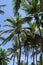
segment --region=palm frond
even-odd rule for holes
[[[29,27],[25,27],[22,29],[27,29],[31,30],[31,28]]]
[[[0,10],[0,14],[4,14],[4,11]]]
[[[11,55],[13,53],[14,49],[13,48],[9,48],[7,49],[8,55]]]
[[[8,47],[7,52],[13,52],[14,49],[13,48],[9,48]]]
[[[15,29],[9,29],[11,30],[2,31],[1,35],[9,33],[13,31]]]
[[[5,40],[5,38],[0,36],[0,40]]]
[[[11,61],[14,56],[12,53],[12,57],[11,55],[10,59]]]
[[[15,14],[17,14],[20,7],[21,1],[22,0],[13,0],[13,9]]]
[[[11,33],[10,36],[9,36],[0,44],[3,45],[4,45],[11,40],[14,35],[14,33]]]
[[[5,7],[7,5],[0,5],[0,7]]]
[[[23,25],[26,21],[27,23],[30,22],[32,19],[32,17],[25,17],[20,20],[20,21]]]
[[[32,1],[31,5],[30,5],[26,3],[27,2],[23,3],[23,10],[26,11],[27,14],[35,14],[40,12],[40,3],[38,3],[38,0],[32,0]]]
[[[15,27],[12,25],[5,25],[2,27],[6,27],[13,28]]]
[[[12,17],[5,20],[6,21],[7,21],[11,23],[12,25],[16,25],[16,22],[15,21]]]
[[[28,4],[25,2],[23,2],[22,5],[22,10],[26,11],[26,13],[29,13],[32,7],[32,6]]]

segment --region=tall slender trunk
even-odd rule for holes
[[[42,53],[41,51],[40,60],[40,65],[43,65],[42,62]]]
[[[41,61],[40,59],[41,65],[43,65],[42,62],[43,50],[42,51],[43,47],[43,38],[41,41]],[[41,30],[40,32],[40,36],[42,37]],[[40,28],[39,27],[39,29],[40,29]]]
[[[3,65],[3,61],[2,60],[2,65]]]
[[[33,48],[33,65],[34,65],[34,46]]]
[[[42,13],[43,11],[43,0],[40,0],[41,8]]]
[[[38,65],[37,62],[37,47],[36,50],[36,65]]]
[[[41,9],[41,12],[43,12],[43,0],[40,0],[41,7],[40,5]],[[41,56],[43,53],[43,52],[41,52]],[[43,49],[42,45],[43,46],[42,44],[41,48],[42,46],[42,50]],[[40,34],[41,36],[41,31]]]
[[[27,57],[27,65],[28,65],[28,55]]]
[[[13,60],[13,65],[14,65],[14,58]]]
[[[41,65],[43,65],[43,38],[41,41]]]
[[[20,65],[21,53],[21,44],[20,43],[19,34],[18,34],[19,46],[20,49],[19,54],[18,65]]]
[[[42,63],[43,61],[42,59],[43,55],[43,48],[42,50],[43,46],[43,41],[40,42],[42,42],[41,45],[41,58],[40,62],[41,60],[41,65],[43,65]]]

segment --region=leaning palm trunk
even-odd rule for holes
[[[41,8],[42,13],[43,11],[43,0],[40,0]]]
[[[20,65],[21,53],[21,46],[19,36],[19,32],[18,34],[19,46],[20,49],[19,54],[18,65]]]

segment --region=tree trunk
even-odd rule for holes
[[[37,47],[36,50],[36,65],[38,65],[37,62]]]
[[[27,65],[28,65],[28,55],[27,57]]]
[[[21,44],[20,43],[19,34],[18,34],[19,46],[20,49],[19,54],[18,65],[20,65],[21,53]]]
[[[41,51],[40,60],[40,65],[42,65],[42,53]]]
[[[42,13],[43,11],[43,0],[40,0],[41,8]]]
[[[3,61],[2,60],[2,65],[3,65]]]
[[[14,65],[14,58],[13,60],[13,65]]]
[[[34,65],[34,46],[33,48],[33,65]]]

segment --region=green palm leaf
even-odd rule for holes
[[[21,1],[22,0],[13,0],[13,9],[15,14],[17,14],[20,7]]]
[[[13,28],[15,27],[12,25],[5,25],[2,27],[6,27]]]
[[[16,25],[16,22],[15,21],[12,17],[5,20],[6,21],[7,21],[11,23],[12,25]]]
[[[32,20],[32,17],[27,17],[23,18],[19,21],[23,24],[26,22],[28,23],[29,22]]]
[[[4,14],[4,11],[0,10],[0,14]]]
[[[9,61],[9,58],[6,51],[5,52],[5,48],[4,51],[1,47],[0,52],[0,64],[3,65],[1,64],[6,65],[7,65]]]
[[[2,31],[1,35],[4,34],[6,34],[11,32],[15,29],[9,29],[11,30]]]
[[[4,45],[12,39],[14,35],[14,32],[10,34],[11,35],[7,37],[1,44],[2,45],[3,44]]]
[[[0,9],[0,14],[4,14],[4,11]],[[5,6],[7,5],[0,5],[0,8]]]
[[[5,7],[7,5],[0,5],[0,7]]]
[[[5,40],[5,38],[1,36],[0,35],[0,40]]]

